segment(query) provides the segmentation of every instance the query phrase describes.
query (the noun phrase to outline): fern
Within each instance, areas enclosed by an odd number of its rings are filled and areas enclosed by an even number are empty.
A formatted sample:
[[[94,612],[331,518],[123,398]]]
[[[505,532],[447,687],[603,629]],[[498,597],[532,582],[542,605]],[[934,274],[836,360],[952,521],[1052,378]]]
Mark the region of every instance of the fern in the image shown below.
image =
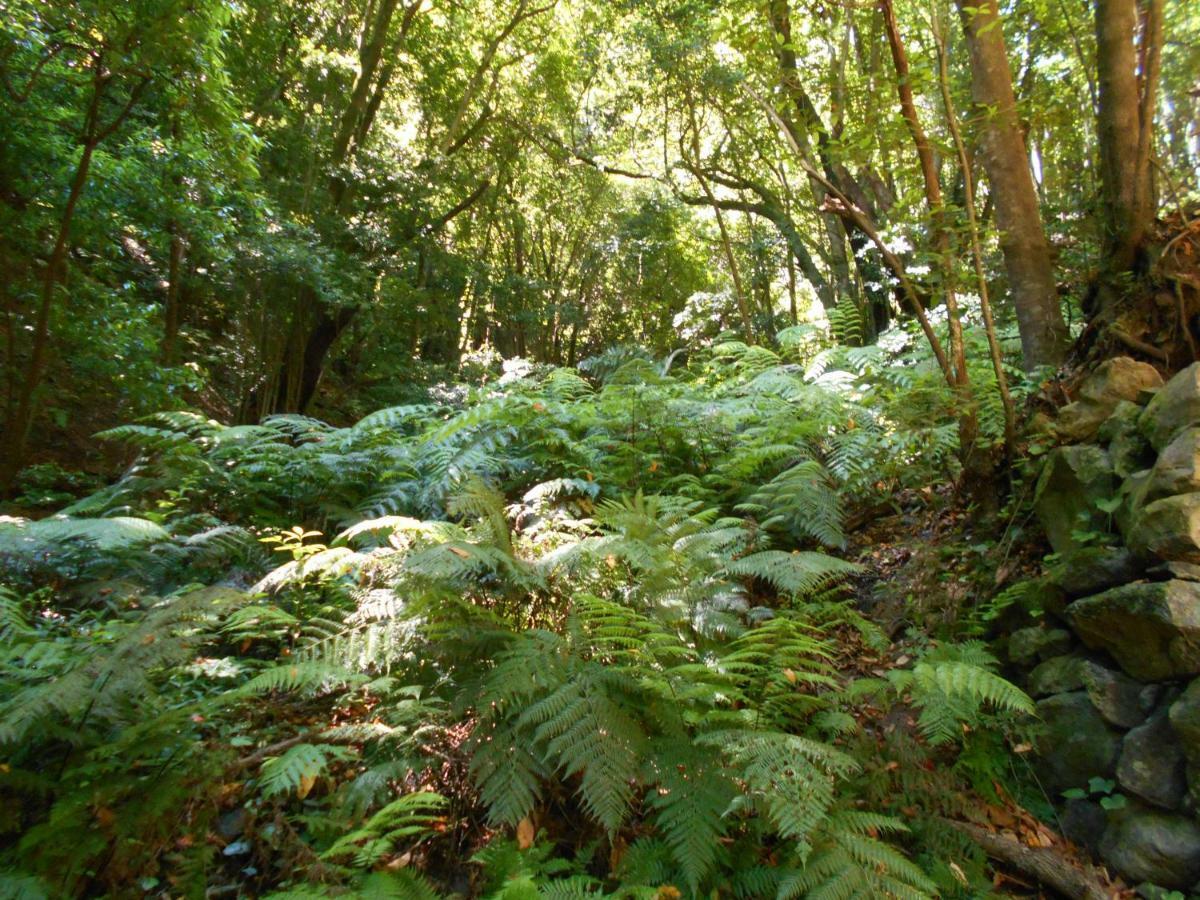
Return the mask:
[[[936,745],[961,739],[963,725],[975,725],[984,706],[989,705],[1000,710],[1030,715],[1036,711],[1033,702],[1022,690],[988,669],[996,663],[979,645],[967,644],[948,652],[930,654],[910,670],[893,669],[889,673],[889,679],[897,690],[910,692],[914,703],[921,711],[918,724],[927,740]]]
[[[302,790],[306,794],[316,778],[325,772],[329,762],[326,752],[322,747],[313,744],[301,743],[290,748],[281,756],[267,759],[262,766],[260,780],[262,790],[265,796],[269,796]]]

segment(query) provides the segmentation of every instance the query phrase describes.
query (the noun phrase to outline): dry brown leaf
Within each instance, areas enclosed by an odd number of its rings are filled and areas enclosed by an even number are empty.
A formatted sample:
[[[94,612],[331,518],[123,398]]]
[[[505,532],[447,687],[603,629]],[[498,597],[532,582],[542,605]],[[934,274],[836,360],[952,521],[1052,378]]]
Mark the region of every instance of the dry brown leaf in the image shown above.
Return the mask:
[[[527,849],[533,845],[536,835],[536,830],[530,818],[527,816],[518,823],[516,834],[518,847],[522,850]]]
[[[316,775],[302,775],[297,788],[297,797],[302,800],[308,796],[315,784],[317,779]]]

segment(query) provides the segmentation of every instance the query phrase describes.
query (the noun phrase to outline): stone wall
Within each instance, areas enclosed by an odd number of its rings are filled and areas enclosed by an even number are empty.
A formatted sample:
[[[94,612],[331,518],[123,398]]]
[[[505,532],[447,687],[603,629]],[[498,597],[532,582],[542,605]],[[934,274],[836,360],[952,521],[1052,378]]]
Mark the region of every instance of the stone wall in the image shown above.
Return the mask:
[[[1047,617],[1040,624],[1011,634],[1007,654],[1037,702],[1046,729],[1040,742],[1038,772],[1048,793],[1062,802],[1062,826],[1068,837],[1089,847],[1133,884],[1150,883],[1180,891],[1200,891],[1200,484],[1200,362],[1165,383],[1151,366],[1125,358],[1109,360],[1082,385],[1079,400],[1061,409],[1057,426],[1064,443],[1048,455],[1036,489],[1035,507],[1055,554],[1039,587]]]

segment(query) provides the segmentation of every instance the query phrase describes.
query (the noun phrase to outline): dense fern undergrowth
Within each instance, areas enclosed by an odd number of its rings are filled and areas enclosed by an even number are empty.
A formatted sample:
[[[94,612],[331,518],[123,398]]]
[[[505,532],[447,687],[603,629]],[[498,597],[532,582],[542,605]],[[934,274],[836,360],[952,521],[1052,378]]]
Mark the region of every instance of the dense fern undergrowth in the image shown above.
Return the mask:
[[[883,659],[888,640],[855,609],[851,587],[860,567],[846,556],[845,511],[955,474],[955,410],[938,371],[915,350],[823,350],[807,328],[784,331],[775,351],[726,342],[668,366],[637,351],[613,351],[572,371],[517,363],[484,384],[431,387],[424,402],[378,411],[342,429],[295,415],[232,428],[186,412],[165,413],[106,433],[137,456],[124,478],[52,516],[0,524],[0,666],[2,893],[19,896],[712,897],[906,898],[977,895],[989,886],[979,853],[947,823],[1004,774],[1004,742],[1024,726],[1031,702],[998,675],[979,643],[927,644],[900,667],[864,668],[857,658]],[[1001,411],[983,407],[983,440],[999,440]]]

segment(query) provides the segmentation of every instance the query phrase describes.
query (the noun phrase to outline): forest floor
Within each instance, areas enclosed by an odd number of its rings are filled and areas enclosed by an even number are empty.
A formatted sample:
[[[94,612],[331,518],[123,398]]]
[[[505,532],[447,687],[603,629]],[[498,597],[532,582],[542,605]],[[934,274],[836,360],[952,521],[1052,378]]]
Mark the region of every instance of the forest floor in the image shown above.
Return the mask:
[[[906,667],[933,635],[978,616],[984,601],[1008,584],[1039,572],[1041,558],[1048,550],[1040,537],[1030,538],[1012,522],[980,521],[961,492],[947,483],[937,487],[899,492],[889,504],[862,513],[860,526],[849,533],[847,555],[865,567],[856,584],[856,607],[891,639],[885,650],[868,648],[854,634],[842,634],[844,651],[838,668],[855,677],[884,676],[888,670]],[[990,791],[964,793],[964,821],[995,863],[993,886],[999,895],[1046,898],[1047,873],[1056,870],[1066,881],[1060,888],[1074,885],[1112,899],[1136,897],[1134,889],[1096,865],[1090,853],[1058,833],[1052,798],[1044,795],[1035,814],[996,782]],[[880,751],[885,753],[886,736],[900,729],[916,738],[918,731],[914,709],[897,706],[859,720],[865,731],[878,735]],[[1032,744],[1020,744],[1012,749],[1029,776]],[[1028,622],[1011,621],[982,625],[993,636]],[[898,770],[902,763],[889,759],[884,766]],[[918,809],[899,809],[901,815],[912,816]]]

